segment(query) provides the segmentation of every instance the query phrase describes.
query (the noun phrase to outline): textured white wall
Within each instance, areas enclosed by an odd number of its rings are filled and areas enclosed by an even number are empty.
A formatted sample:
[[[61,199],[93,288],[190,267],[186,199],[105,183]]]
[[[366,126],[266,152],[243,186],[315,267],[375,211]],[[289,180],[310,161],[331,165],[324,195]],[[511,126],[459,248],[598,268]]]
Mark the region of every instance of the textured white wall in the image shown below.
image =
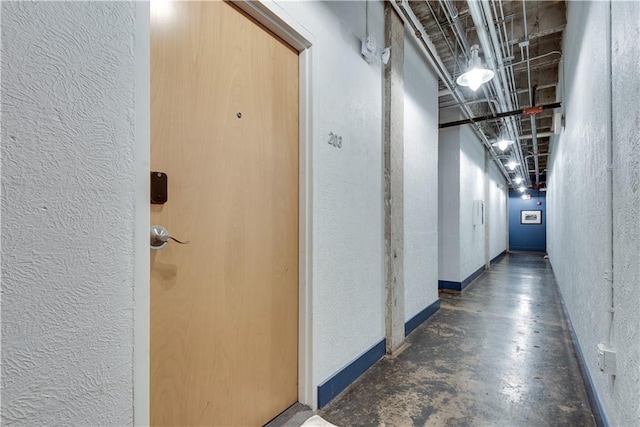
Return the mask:
[[[484,225],[473,225],[473,200],[485,200],[484,148],[469,126],[460,126],[460,186],[459,190],[460,198],[460,274],[461,280],[465,279],[485,264],[485,234]]]
[[[134,142],[134,6],[132,2],[86,2],[64,3],[2,2],[2,270],[2,423],[9,425],[130,425],[132,421],[133,306]]]
[[[638,153],[640,120],[637,103],[640,91],[637,75],[640,68],[637,34],[640,30],[640,4],[635,2],[569,2],[563,50],[565,56],[564,85],[566,128],[560,136],[553,141],[550,166],[548,204],[548,252],[590,373],[611,425],[636,425],[640,422],[639,333],[640,324],[638,283],[640,254],[640,236],[637,222],[639,202],[639,176],[640,158]],[[611,304],[610,284],[604,279],[610,257],[604,244],[610,237],[607,225],[609,216],[606,155],[610,129],[610,104],[613,112],[614,185],[613,190],[614,230],[614,322],[610,332],[610,315],[607,311]],[[597,344],[610,342],[617,352],[617,374],[615,378],[599,371],[597,363]],[[612,41],[610,41],[608,25],[610,6],[613,10]],[[609,51],[612,55],[612,75],[609,74]]]
[[[380,62],[368,65],[360,54],[361,40],[365,34],[365,2],[283,2],[277,5],[314,36],[312,77],[314,98],[313,197],[314,212],[313,237],[313,378],[314,386],[330,377],[354,359],[384,338],[382,175],[382,67]],[[383,3],[369,2],[369,31],[373,33],[381,46],[383,42]],[[338,149],[328,144],[330,131],[343,137],[342,148]]]
[[[615,400],[609,404],[613,407],[611,420],[621,425],[640,424],[640,309],[640,227],[638,221],[640,210],[640,109],[637,104],[640,99],[640,48],[637,41],[640,30],[640,2],[612,2],[613,37],[612,74],[613,123],[614,195],[613,203],[614,217],[614,269],[615,285],[614,304],[616,308],[613,343],[618,353],[617,368],[621,375],[617,376],[614,388]]]
[[[405,320],[409,320],[438,299],[438,130],[437,126],[438,112],[438,84],[437,79],[414,44],[409,34],[405,37],[404,68],[405,102],[404,111],[404,158],[404,256]]]
[[[489,164],[490,194],[488,205],[490,213],[488,222],[490,227],[490,260],[506,250],[507,240],[507,228],[508,217],[507,208],[508,186],[506,180],[498,166],[492,160]]]
[[[460,127],[445,128],[439,131],[438,168],[438,270],[438,280],[459,282],[463,280],[460,276],[460,198],[459,194],[460,182]],[[440,122],[458,119],[460,115],[446,116],[441,115]]]

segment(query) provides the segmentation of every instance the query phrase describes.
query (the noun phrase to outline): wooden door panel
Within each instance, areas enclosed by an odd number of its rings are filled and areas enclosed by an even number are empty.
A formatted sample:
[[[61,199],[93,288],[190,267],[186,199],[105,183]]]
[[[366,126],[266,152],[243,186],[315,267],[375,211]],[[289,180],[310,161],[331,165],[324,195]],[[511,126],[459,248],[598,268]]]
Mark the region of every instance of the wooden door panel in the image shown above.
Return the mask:
[[[298,248],[298,62],[297,53],[226,2],[173,2],[171,16],[151,19],[151,169],[168,173],[168,203],[151,207],[151,223],[164,226],[179,239],[191,240],[187,246],[172,242],[151,254],[151,417],[152,425],[262,425],[297,400]]]

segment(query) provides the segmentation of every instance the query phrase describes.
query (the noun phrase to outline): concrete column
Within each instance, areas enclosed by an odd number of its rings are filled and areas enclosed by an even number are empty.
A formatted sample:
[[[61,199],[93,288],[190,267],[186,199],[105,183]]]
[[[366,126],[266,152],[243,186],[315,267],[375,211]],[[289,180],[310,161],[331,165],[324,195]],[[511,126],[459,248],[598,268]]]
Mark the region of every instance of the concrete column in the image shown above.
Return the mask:
[[[395,354],[404,342],[404,315],[403,246],[404,220],[403,211],[404,122],[404,24],[389,2],[385,2],[385,46],[390,47],[391,53],[390,59],[384,70],[384,138],[383,142],[384,168],[385,256],[386,284],[386,308],[385,321],[387,354]]]

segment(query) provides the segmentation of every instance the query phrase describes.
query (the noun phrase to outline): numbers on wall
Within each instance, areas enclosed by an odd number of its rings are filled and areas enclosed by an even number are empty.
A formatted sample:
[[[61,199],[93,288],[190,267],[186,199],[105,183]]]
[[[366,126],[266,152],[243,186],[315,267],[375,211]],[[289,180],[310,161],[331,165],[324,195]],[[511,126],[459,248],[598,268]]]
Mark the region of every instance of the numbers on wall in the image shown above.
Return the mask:
[[[330,131],[329,136],[328,144],[333,146],[339,149],[342,147],[342,137]]]

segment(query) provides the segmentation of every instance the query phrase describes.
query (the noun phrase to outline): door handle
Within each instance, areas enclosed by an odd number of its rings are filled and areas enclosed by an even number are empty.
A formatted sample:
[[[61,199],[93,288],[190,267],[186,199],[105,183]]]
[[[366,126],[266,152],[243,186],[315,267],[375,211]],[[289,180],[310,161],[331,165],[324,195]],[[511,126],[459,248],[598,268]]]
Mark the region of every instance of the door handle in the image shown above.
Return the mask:
[[[163,248],[170,239],[177,243],[182,244],[189,244],[191,241],[182,241],[170,235],[166,228],[162,226],[156,225],[152,225],[150,231],[150,247],[155,250]]]

